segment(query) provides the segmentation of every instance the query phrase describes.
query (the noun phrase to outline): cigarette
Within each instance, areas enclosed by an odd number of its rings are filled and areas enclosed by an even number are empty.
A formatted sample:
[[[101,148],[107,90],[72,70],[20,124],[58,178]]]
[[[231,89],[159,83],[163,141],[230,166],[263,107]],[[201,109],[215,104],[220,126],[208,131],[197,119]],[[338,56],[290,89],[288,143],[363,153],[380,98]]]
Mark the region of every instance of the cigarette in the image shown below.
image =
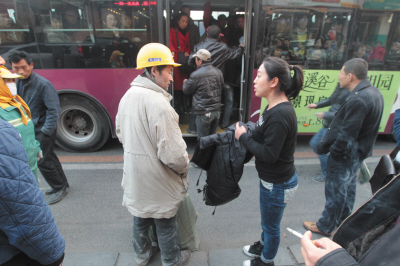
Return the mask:
[[[296,231],[289,228],[287,228],[288,231],[294,235],[300,238],[304,237],[303,236],[302,234]],[[312,240],[312,242],[316,247],[315,243],[316,242]]]
[[[294,235],[300,238],[304,237],[303,236],[302,234],[296,231],[289,228],[287,228],[288,231]]]

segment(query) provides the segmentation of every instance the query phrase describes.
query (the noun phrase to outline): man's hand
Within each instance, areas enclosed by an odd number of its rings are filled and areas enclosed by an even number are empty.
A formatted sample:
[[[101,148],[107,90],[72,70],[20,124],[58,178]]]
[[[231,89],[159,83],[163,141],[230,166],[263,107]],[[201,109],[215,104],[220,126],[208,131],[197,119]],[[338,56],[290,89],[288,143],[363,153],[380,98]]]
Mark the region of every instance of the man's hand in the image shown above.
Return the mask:
[[[301,252],[307,266],[313,266],[323,257],[327,254],[337,249],[342,248],[341,246],[331,240],[327,238],[322,238],[314,241],[314,244],[311,239],[312,235],[311,231],[307,231],[303,236],[301,240],[302,247],[301,248]]]
[[[184,79],[183,82],[184,83],[189,79]]]
[[[323,119],[324,119],[324,113],[317,113],[315,114],[318,118]]]
[[[313,109],[317,107],[317,105],[313,103],[314,104],[310,104],[306,107],[310,110]]]
[[[176,52],[171,52],[173,57],[174,57],[175,53]]]
[[[235,137],[238,141],[239,140],[241,135],[247,133],[247,131],[245,127],[243,126],[239,126],[239,122],[236,123]]]
[[[239,47],[243,47],[244,49],[245,45],[244,42],[243,44],[242,42],[239,46]]]
[[[185,56],[189,56],[190,54],[186,52],[185,51]]]

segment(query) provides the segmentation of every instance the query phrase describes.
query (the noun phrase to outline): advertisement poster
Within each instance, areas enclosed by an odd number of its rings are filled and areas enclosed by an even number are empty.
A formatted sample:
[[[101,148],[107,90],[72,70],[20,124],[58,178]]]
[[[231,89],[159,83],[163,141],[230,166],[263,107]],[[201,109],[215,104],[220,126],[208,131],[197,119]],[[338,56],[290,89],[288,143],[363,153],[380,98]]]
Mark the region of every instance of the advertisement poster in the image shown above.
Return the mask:
[[[298,133],[315,133],[323,126],[323,119],[320,119],[314,114],[328,111],[330,107],[308,110],[307,105],[319,102],[329,97],[335,89],[338,83],[339,70],[304,70],[304,86],[298,97],[292,101],[294,107],[297,115]],[[368,77],[372,85],[378,88],[383,95],[384,103],[383,117],[382,118],[379,132],[384,132],[387,123],[400,85],[400,76],[398,72],[390,71],[368,71]],[[260,113],[261,115],[263,111],[268,104],[267,100],[263,98],[261,101]]]

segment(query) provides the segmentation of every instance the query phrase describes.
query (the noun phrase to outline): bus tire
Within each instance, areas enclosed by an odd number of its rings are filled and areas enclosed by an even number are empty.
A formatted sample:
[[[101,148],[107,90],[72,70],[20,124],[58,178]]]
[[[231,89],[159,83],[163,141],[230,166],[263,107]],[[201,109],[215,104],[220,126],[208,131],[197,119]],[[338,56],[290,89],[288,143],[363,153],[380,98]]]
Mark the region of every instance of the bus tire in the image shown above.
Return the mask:
[[[102,109],[97,104],[85,97],[69,94],[59,95],[60,101],[60,109],[61,107],[60,117],[57,123],[57,129],[56,144],[64,150],[78,152],[91,152],[100,149],[110,137],[110,130],[107,119],[105,119],[106,115]]]

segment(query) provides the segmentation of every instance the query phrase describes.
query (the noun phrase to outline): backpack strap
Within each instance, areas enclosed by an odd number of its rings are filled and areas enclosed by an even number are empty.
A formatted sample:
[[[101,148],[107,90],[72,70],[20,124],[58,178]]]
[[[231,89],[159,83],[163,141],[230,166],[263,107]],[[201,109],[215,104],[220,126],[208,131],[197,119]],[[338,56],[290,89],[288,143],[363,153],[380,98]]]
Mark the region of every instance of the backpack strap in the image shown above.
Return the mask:
[[[176,37],[177,41],[178,49],[181,50],[180,47],[181,47],[180,44],[177,30],[175,27]]]

